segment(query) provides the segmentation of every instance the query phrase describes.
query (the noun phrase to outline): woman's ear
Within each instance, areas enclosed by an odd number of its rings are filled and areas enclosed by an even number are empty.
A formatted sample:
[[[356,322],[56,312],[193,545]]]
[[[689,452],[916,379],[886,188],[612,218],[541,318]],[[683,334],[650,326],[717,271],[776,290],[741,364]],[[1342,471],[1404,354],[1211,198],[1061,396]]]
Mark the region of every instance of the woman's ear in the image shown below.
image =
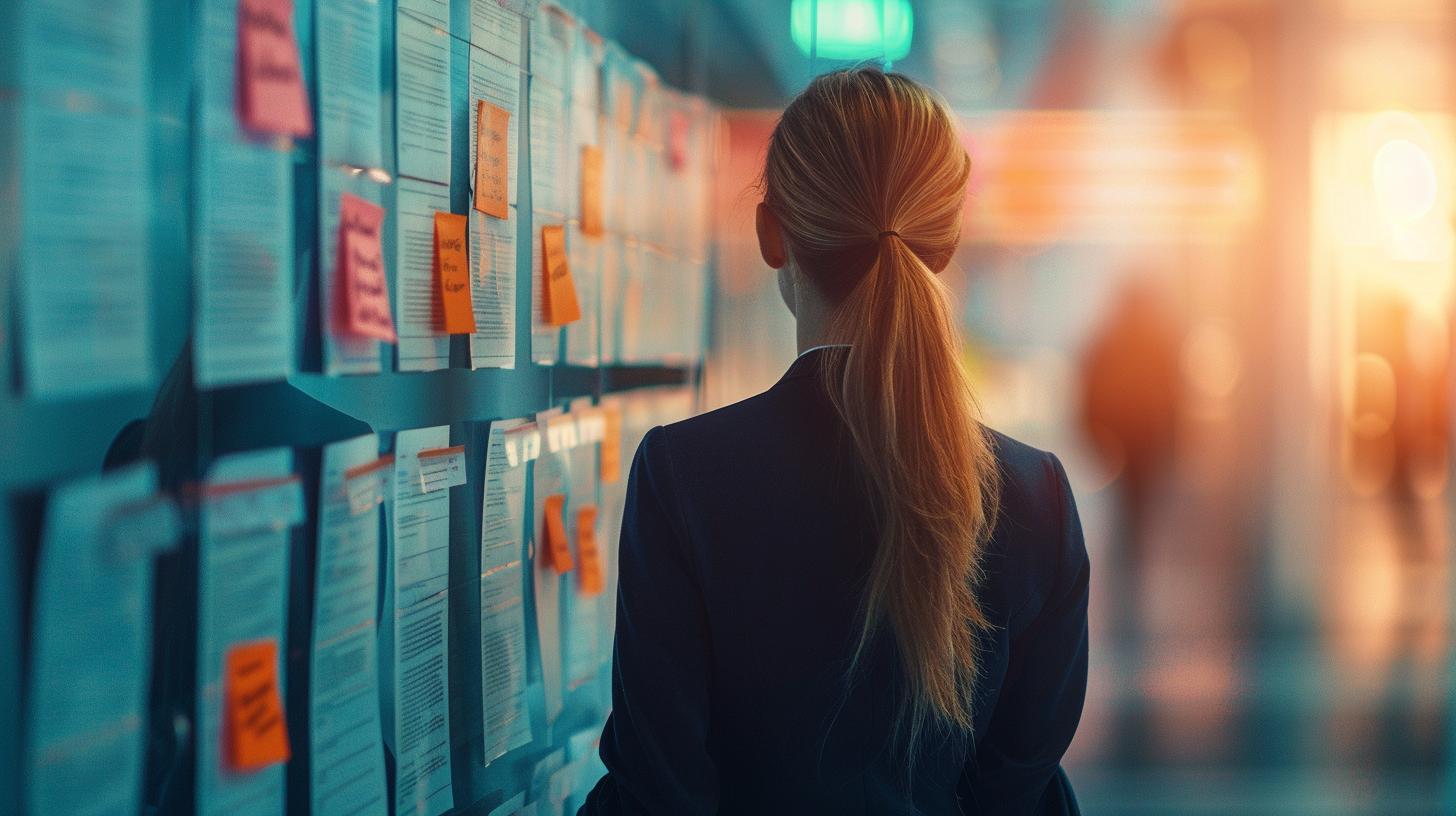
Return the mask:
[[[756,229],[761,255],[765,263],[771,268],[780,269],[785,265],[787,258],[780,224],[776,215],[761,201],[757,206],[756,215]]]

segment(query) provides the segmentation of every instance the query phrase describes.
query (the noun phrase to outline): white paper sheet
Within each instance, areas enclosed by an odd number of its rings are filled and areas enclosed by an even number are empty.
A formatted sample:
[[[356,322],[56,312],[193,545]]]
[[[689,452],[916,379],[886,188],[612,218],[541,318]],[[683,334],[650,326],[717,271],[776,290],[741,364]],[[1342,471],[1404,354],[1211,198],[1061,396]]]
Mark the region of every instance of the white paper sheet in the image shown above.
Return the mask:
[[[206,387],[285,379],[294,369],[292,222],[292,175],[287,140],[259,140],[249,137],[238,124],[235,104],[238,0],[209,0],[199,8],[203,58],[198,65],[200,125],[195,133],[194,189],[197,224],[195,235],[194,377],[197,386]]]
[[[19,4],[21,87],[52,105],[76,93],[87,98],[81,103],[87,107],[99,105],[139,116],[146,106],[146,76],[148,55],[147,6],[142,0],[117,0],[100,4],[87,0],[53,0],[49,2]]]
[[[530,65],[529,121],[531,172],[532,241],[529,248],[532,326],[531,356],[534,362],[547,365],[556,363],[560,356],[561,329],[545,323],[541,228],[547,225],[566,225],[569,211],[570,183],[575,162],[570,155],[569,68],[574,27],[570,18],[558,11],[548,11],[543,5],[530,26]]]
[[[565,496],[564,510],[569,519],[572,508],[569,494],[570,480],[569,459],[566,451],[559,447],[554,451],[548,441],[533,466],[533,559],[532,570],[538,643],[540,649],[542,680],[545,696],[545,714],[548,725],[554,722],[563,710],[564,667],[561,634],[561,595],[566,579],[549,565],[545,556],[544,504],[548,496],[559,494]],[[559,408],[537,414],[537,422],[545,437],[549,420],[562,414]]]
[[[315,29],[328,35],[316,37],[316,80],[321,164],[342,163],[365,168],[383,167],[380,103],[383,92],[381,84],[381,10],[377,0],[316,0]]]
[[[596,366],[599,360],[599,297],[602,260],[607,240],[606,236],[590,237],[583,234],[577,222],[572,222],[567,231],[569,262],[581,312],[581,318],[565,327],[565,358],[568,363],[586,366]]]
[[[469,214],[471,230],[470,236],[472,299],[477,331],[470,336],[470,343],[472,368],[500,368],[513,369],[515,365],[516,294],[517,256],[515,239],[517,210],[511,206],[507,220],[496,219],[472,209]]]
[[[448,30],[449,16],[449,0],[399,0],[398,5],[400,10],[410,12],[443,28]]]
[[[270,639],[277,643],[279,687],[286,687],[287,620],[289,557],[292,518],[281,517],[276,509],[288,506],[284,501],[257,501],[258,508],[273,508],[245,521],[237,509],[249,504],[243,496],[252,490],[241,490],[218,499],[202,498],[198,561],[198,613],[196,763],[196,812],[201,816],[282,816],[285,806],[285,765],[277,764],[244,774],[225,768],[222,750],[226,659],[230,648],[242,643]],[[257,491],[277,491],[283,484],[276,481],[292,475],[292,452],[285,447],[223,457],[211,467],[203,491],[229,486],[258,485]]]
[[[21,106],[21,239],[19,289],[25,383],[30,393],[43,398],[72,397],[147,386],[152,381],[148,215],[152,203],[145,121],[139,112],[69,111],[33,101]]]
[[[398,174],[431,181],[449,186],[451,178],[450,38],[447,21],[425,22],[407,13],[402,8],[396,19],[395,63],[396,67],[396,145]]]
[[[380,472],[392,476],[392,462],[379,458],[377,436],[369,434],[324,447],[321,467],[312,648],[310,658],[310,812],[316,816],[350,816],[354,814],[384,812],[388,809],[381,733],[376,621],[378,595],[380,508],[383,496]]]
[[[395,308],[398,339],[398,371],[426,371],[448,368],[450,360],[450,337],[437,329],[443,322],[434,267],[434,213],[450,211],[449,186],[408,178],[399,178],[396,185],[395,242],[396,267],[395,282]]]
[[[565,674],[567,689],[574,689],[595,679],[601,663],[601,607],[604,593],[583,594],[581,583],[582,570],[580,560],[567,581],[566,616],[564,620],[566,661]],[[577,512],[587,506],[598,507],[598,443],[578,429],[576,443],[566,454],[570,464],[570,512],[566,521],[567,532],[572,544],[574,557],[581,559],[576,546],[580,539]],[[590,398],[572,401],[570,416],[579,417],[591,408]],[[597,543],[600,548],[601,517],[599,509],[595,529]]]
[[[448,659],[449,527],[449,490],[421,491],[418,453],[449,446],[449,426],[401,431],[396,437],[392,526],[393,596],[387,606],[392,626],[392,722],[385,725],[392,730],[395,755],[395,811],[396,815],[437,816],[452,808]]]
[[[525,427],[525,420],[494,421],[490,427],[483,488],[480,554],[480,586],[483,756],[486,764],[515,748],[530,743],[531,735],[527,703],[526,626],[524,610],[525,550],[524,543],[526,464],[519,461],[512,467],[506,452],[506,437],[509,430]]]
[[[483,49],[516,65],[520,65],[523,43],[524,19],[520,13],[504,7],[498,0],[471,0],[471,22],[470,41],[473,47]]]
[[[178,531],[175,510],[165,503],[156,506],[170,513],[171,525],[120,523],[119,516],[149,514],[148,500],[155,502],[156,471],[147,464],[70,483],[54,490],[48,504],[36,575],[26,756],[28,813],[106,816],[137,811],[140,805],[145,750],[152,628],[152,555],[158,547],[170,546]]]
[[[229,135],[202,136],[197,183],[196,282],[194,314],[194,377],[199,388],[284,379],[294,370],[294,353],[291,165],[286,154]]]

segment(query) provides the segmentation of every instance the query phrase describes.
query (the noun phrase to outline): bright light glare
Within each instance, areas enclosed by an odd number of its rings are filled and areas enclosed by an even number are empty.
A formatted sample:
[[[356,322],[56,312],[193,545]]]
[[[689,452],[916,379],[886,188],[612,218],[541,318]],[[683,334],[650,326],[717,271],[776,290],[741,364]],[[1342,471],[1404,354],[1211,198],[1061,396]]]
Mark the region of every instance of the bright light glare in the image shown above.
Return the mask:
[[[791,7],[791,35],[794,42],[803,53],[827,59],[846,60],[877,58],[895,62],[909,53],[913,32],[913,12],[909,0],[793,0]],[[813,23],[817,15],[817,28]]]
[[[1384,143],[1377,151],[1372,163],[1372,179],[1377,202],[1382,212],[1389,218],[1407,221],[1418,219],[1430,212],[1435,205],[1438,185],[1435,166],[1427,152],[1417,144],[1406,139],[1393,139]]]

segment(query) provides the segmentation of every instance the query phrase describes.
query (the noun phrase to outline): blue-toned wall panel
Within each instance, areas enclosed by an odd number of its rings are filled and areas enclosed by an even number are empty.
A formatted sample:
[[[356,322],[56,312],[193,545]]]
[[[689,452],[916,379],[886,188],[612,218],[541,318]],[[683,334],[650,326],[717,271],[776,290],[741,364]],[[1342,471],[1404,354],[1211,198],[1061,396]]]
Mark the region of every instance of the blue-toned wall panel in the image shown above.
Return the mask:
[[[98,469],[123,428],[151,415],[149,452],[160,459],[163,482],[173,487],[195,480],[221,455],[281,445],[295,447],[305,481],[317,479],[317,447],[372,428],[386,440],[401,429],[449,424],[453,443],[466,444],[471,480],[451,496],[451,712],[456,813],[483,813],[531,784],[539,763],[565,749],[572,732],[599,727],[610,699],[606,672],[570,692],[554,734],[484,766],[480,744],[479,571],[481,485],[487,423],[494,419],[523,416],[566,402],[645,386],[694,384],[698,364],[589,367],[530,364],[531,284],[529,76],[520,77],[516,319],[516,369],[470,371],[465,337],[452,337],[451,369],[420,374],[395,372],[390,362],[379,376],[330,377],[321,374],[319,293],[320,269],[318,151],[315,140],[299,140],[291,151],[297,373],[284,382],[232,386],[201,392],[192,389],[189,336],[193,321],[194,129],[199,117],[194,65],[199,42],[197,1],[147,0],[148,93],[144,120],[148,149],[145,246],[148,253],[151,363],[158,379],[151,387],[41,402],[27,395],[19,362],[24,335],[13,294],[21,237],[19,195],[26,181],[18,136],[28,90],[21,86],[15,24],[25,3],[0,3],[0,225],[0,505],[0,591],[15,607],[1,607],[0,649],[7,650],[9,673],[0,673],[0,693],[15,702],[23,656],[30,575],[47,486]],[[196,542],[191,536],[158,563],[152,754],[146,780],[147,801],[163,812],[187,812],[192,800],[193,681]],[[463,214],[469,206],[469,0],[450,0],[451,210]],[[314,518],[293,533],[288,677],[290,720],[302,740],[307,709],[294,678],[306,678]],[[640,39],[645,20],[686,23],[680,14],[628,0],[586,0],[562,5],[610,40],[625,31]],[[396,0],[379,0],[383,91],[379,100],[386,174],[395,175],[393,57]],[[18,705],[0,711],[0,813],[15,808]],[[318,116],[315,56],[321,32],[312,2],[297,0],[296,18],[304,75]],[[290,813],[307,810],[306,765],[290,772]],[[666,76],[693,76],[691,51],[679,49],[677,64],[662,67]],[[530,701],[538,715],[543,704],[538,664]],[[385,258],[393,258],[394,230],[385,228]],[[537,665],[539,647],[529,626],[528,649]],[[393,185],[388,185],[381,201],[393,205]]]

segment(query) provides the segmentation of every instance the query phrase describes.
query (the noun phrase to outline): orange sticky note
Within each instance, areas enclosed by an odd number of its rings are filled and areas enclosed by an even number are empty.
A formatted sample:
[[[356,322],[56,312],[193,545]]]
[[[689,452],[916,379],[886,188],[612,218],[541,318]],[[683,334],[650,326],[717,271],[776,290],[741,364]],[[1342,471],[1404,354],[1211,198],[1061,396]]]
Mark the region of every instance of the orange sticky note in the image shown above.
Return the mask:
[[[565,325],[581,318],[580,309],[566,251],[564,226],[555,225],[542,227],[543,271],[545,322],[550,325],[557,326]]]
[[[381,244],[381,232],[385,211],[373,203],[346,193],[340,196],[339,241],[336,262],[336,278],[340,310],[337,328],[339,333],[394,342],[396,338],[391,312]]]
[[[567,539],[564,520],[565,497],[559,494],[547,496],[544,502],[544,534],[543,551],[547,562],[558,574],[570,571],[574,566]]]
[[[508,148],[510,112],[481,98],[477,103],[477,140],[474,201],[473,205],[476,210],[493,217],[503,219],[508,218],[509,195]]]
[[[609,484],[619,482],[621,475],[621,443],[622,413],[619,405],[608,403],[601,406],[602,415],[604,420],[603,435],[600,441],[599,468],[600,482]]]
[[[270,639],[239,644],[232,647],[227,654],[225,671],[224,756],[230,768],[239,771],[250,771],[288,761],[290,754],[285,715],[278,683],[278,651],[276,642]]]
[[[601,593],[604,588],[604,573],[601,555],[597,542],[595,529],[597,510],[595,506],[589,505],[578,509],[576,516],[577,550],[581,561],[580,580],[580,589],[583,594],[593,595]]]
[[[293,24],[294,13],[293,0],[241,0],[238,4],[238,24],[236,102],[243,126],[255,132],[291,136],[310,136],[313,130],[308,98],[302,77],[299,50]]]
[[[600,147],[586,145],[581,148],[580,166],[581,196],[581,218],[580,227],[582,234],[590,236],[600,236],[604,234],[602,181],[604,156]]]
[[[435,244],[434,263],[443,316],[443,331],[448,334],[473,334],[476,330],[470,285],[469,262],[466,241],[468,218],[464,215],[436,211],[434,215],[434,238]]]

